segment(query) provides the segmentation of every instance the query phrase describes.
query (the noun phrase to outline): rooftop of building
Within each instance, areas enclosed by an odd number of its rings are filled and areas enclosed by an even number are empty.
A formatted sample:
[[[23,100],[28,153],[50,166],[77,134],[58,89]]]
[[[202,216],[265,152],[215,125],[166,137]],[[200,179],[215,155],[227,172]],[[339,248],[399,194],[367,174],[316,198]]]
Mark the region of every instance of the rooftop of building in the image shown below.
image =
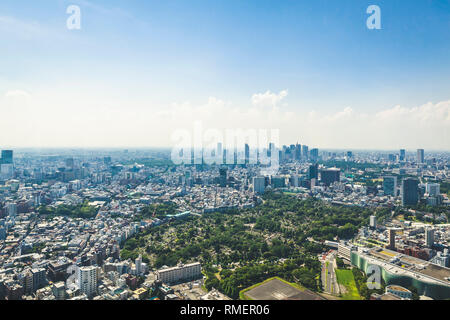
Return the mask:
[[[139,295],[144,293],[147,292],[147,289],[143,288],[139,288],[133,292],[134,294]]]
[[[393,294],[389,293],[386,293],[380,296],[380,300],[401,300],[401,298]]]
[[[390,285],[385,288],[390,289],[392,290],[401,292],[410,293],[411,291],[403,287],[396,285]]]
[[[395,274],[408,273],[416,274],[415,278],[420,278],[421,276],[430,277],[441,282],[445,283],[450,286],[450,276],[450,269],[448,268],[436,265],[430,262],[387,249],[374,248],[364,252],[372,258],[384,263],[389,263],[387,270]],[[398,265],[394,265],[389,262],[398,257],[399,261]]]
[[[200,262],[193,262],[195,263],[186,264],[182,264],[172,267],[162,267],[162,268],[158,270],[158,272],[163,271],[167,271],[174,270],[182,268],[186,268],[191,267],[198,265],[202,265],[201,264]]]

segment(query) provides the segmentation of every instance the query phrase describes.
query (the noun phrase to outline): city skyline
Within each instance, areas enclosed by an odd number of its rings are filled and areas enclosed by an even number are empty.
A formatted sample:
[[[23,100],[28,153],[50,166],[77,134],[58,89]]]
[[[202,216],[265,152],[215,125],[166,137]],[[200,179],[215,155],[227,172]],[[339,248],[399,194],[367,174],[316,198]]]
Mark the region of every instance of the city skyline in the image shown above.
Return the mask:
[[[355,311],[350,301],[372,305],[379,301],[410,301],[418,307],[423,300],[450,301],[450,0],[407,1],[381,0],[57,0],[38,1],[2,0],[0,4],[0,249],[0,305],[14,307],[18,300],[44,306],[50,301],[110,302],[124,313],[141,306],[151,313],[161,311],[166,317],[215,318],[242,317],[280,318],[292,307],[295,314],[305,305],[321,315]],[[330,308],[317,308],[312,301],[330,302]],[[133,300],[133,309],[120,306]]]
[[[21,155],[15,150],[0,149],[0,300],[219,300],[237,300],[249,297],[255,300],[279,300],[279,291],[261,286],[259,282],[273,286],[293,286],[308,289],[291,293],[294,300],[412,300],[447,299],[450,293],[449,222],[449,154],[431,154],[422,149],[406,153],[404,148],[393,154],[353,152],[325,152],[311,146],[289,145],[279,150],[279,161],[269,171],[265,162],[251,163],[251,148],[245,148],[245,163],[184,163],[180,165],[170,162],[167,151],[156,150],[144,152],[130,150],[81,152],[71,149],[55,153],[28,152]],[[353,287],[340,277],[345,274],[361,284],[349,296],[346,292]],[[383,277],[373,283],[367,278],[370,273],[367,262]],[[217,144],[217,151],[224,151],[223,144]],[[228,282],[238,276],[240,283]],[[276,241],[283,236],[287,241]]]
[[[127,151],[131,152],[135,151],[139,152],[150,151],[159,151],[170,152],[174,147],[131,147],[127,146],[109,147],[33,147],[17,147],[5,145],[0,145],[0,149],[10,150],[14,150],[14,152],[20,154],[30,152],[64,152],[64,153],[89,151],[90,152],[122,152]],[[347,148],[317,148],[321,152],[336,152],[344,154],[348,152],[371,153],[375,153],[387,155],[391,154],[396,155],[400,155],[400,151],[404,150],[408,156],[416,158],[417,156],[417,151],[422,149],[369,149]],[[428,149],[424,149],[426,155],[431,153],[434,154],[438,154],[442,153],[446,154],[450,152],[450,150]],[[284,146],[288,146],[298,143],[290,143],[286,144],[275,145],[279,150]],[[202,148],[205,150],[217,150],[214,148]],[[249,147],[257,149],[257,147]],[[190,150],[194,150],[193,146]],[[316,145],[311,147],[316,148]],[[265,148],[261,148],[262,151]]]

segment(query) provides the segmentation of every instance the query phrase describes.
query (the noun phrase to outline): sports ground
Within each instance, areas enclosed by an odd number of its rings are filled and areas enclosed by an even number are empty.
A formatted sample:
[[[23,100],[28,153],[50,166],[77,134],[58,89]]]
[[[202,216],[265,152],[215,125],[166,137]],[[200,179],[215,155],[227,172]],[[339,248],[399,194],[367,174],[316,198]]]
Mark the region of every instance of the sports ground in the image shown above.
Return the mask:
[[[241,291],[240,296],[241,299],[252,300],[325,300],[324,298],[317,294],[311,291],[296,284],[290,283],[280,278],[276,277],[272,278],[248,288]]]

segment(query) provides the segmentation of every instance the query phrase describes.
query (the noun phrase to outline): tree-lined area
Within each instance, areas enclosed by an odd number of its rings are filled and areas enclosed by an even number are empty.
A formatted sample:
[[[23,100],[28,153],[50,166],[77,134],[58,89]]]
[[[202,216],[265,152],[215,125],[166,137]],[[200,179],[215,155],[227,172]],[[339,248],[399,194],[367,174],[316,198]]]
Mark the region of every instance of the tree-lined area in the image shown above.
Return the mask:
[[[238,299],[241,290],[272,277],[278,276],[290,282],[296,283],[317,292],[321,290],[320,281],[321,266],[317,255],[327,250],[320,241],[338,238],[351,239],[357,232],[359,227],[368,224],[369,216],[375,213],[371,210],[357,207],[336,206],[314,199],[303,200],[279,193],[270,192],[263,195],[264,203],[254,208],[218,213],[205,213],[201,217],[195,216],[149,229],[128,240],[123,247],[121,254],[122,259],[134,258],[141,254],[151,267],[173,266],[180,262],[201,261],[206,277],[205,285],[207,289],[215,288],[234,299]],[[154,208],[150,206],[144,212],[151,213]],[[378,212],[381,217],[386,213]]]
[[[450,182],[448,181],[444,181],[440,183],[440,192],[446,194],[450,197]]]
[[[78,218],[89,219],[93,218],[97,215],[99,208],[94,206],[90,206],[87,201],[83,203],[78,205],[60,205],[56,207],[48,206],[43,206],[39,207],[38,211],[40,215],[45,215],[50,217],[53,216],[65,216],[73,218]]]
[[[161,219],[165,218],[168,215],[173,215],[177,213],[177,206],[174,202],[166,201],[168,202],[156,203],[147,206],[142,209],[140,213],[136,216],[136,218],[141,219],[156,218],[154,217]]]

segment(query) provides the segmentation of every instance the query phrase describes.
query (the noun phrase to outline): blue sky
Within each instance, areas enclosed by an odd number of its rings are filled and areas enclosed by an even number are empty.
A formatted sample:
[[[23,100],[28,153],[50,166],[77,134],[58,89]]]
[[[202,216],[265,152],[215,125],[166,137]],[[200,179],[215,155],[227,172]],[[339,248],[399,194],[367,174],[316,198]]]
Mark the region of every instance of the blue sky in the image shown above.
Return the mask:
[[[399,106],[405,112],[425,112],[421,106],[430,103],[434,106],[426,109],[433,113],[437,104],[445,121],[437,126],[448,138],[450,86],[450,1],[415,1],[411,3],[401,0],[379,1],[346,0],[338,1],[241,1],[136,1],[99,0],[79,1],[39,1],[3,0],[0,4],[0,95],[17,96],[24,92],[24,101],[3,99],[1,109],[7,110],[24,108],[42,123],[63,121],[64,116],[75,110],[96,121],[85,123],[82,117],[72,119],[71,126],[80,128],[86,124],[98,126],[88,135],[114,131],[111,125],[124,117],[131,123],[136,118],[148,117],[148,123],[161,123],[157,114],[181,104],[188,104],[191,111],[208,104],[212,96],[225,104],[219,110],[240,109],[249,116],[252,95],[267,93],[268,98],[285,90],[289,93],[270,108],[276,108],[279,126],[283,126],[288,114],[303,115],[298,121],[315,112],[318,118],[332,118],[350,108],[353,116],[375,115]],[[77,140],[76,133],[62,126],[61,140],[55,140],[49,131],[38,131],[39,141],[28,141],[25,136],[14,141],[0,140],[0,144],[23,146],[27,143],[54,146],[86,144],[89,137]],[[333,147],[339,142],[325,137],[316,138],[311,132],[296,132],[293,122],[284,137],[286,141],[307,139],[306,143],[323,147]],[[156,140],[157,125],[154,130],[144,131],[129,130],[129,138],[138,145],[168,145],[170,132]],[[81,7],[81,30],[67,30],[65,10],[70,3]],[[366,8],[373,3],[381,8],[381,30],[368,30]],[[391,141],[387,135],[379,141],[381,147],[415,146],[409,141]],[[421,144],[434,149],[450,147],[446,139],[427,143],[433,136],[427,136]],[[344,134],[338,139],[347,141],[350,147],[362,147],[367,143],[366,136],[354,141]],[[299,127],[312,128],[328,125],[323,123],[305,123]],[[268,124],[256,117],[252,127],[262,127]],[[349,124],[354,118],[340,119],[336,126]],[[94,143],[115,146],[115,142],[100,139]],[[164,127],[179,126],[177,121],[165,123]],[[106,112],[110,113],[108,123],[101,116]],[[19,111],[9,117],[18,121]],[[433,125],[423,124],[424,131]],[[128,145],[128,141],[119,139],[121,144]],[[414,127],[414,123],[408,123],[405,128]],[[417,114],[410,117],[417,120]]]

